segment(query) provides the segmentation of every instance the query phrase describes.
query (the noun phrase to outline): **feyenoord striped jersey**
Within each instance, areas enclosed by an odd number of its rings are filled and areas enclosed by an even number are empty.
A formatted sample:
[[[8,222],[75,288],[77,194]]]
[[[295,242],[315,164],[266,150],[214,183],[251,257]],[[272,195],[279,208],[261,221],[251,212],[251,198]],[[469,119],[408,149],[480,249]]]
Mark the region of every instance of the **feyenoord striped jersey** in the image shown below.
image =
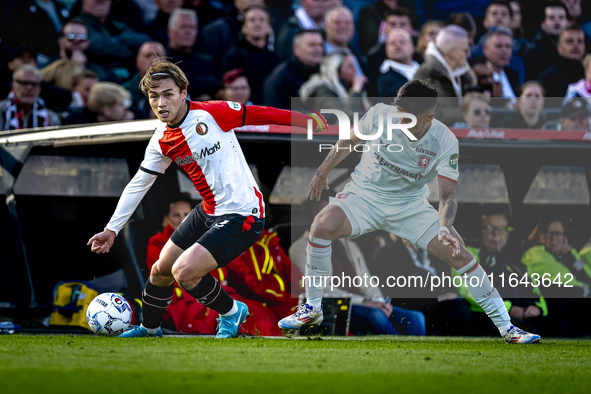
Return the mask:
[[[239,103],[222,101],[196,102],[187,101],[187,113],[179,124],[171,126],[164,123],[157,128],[149,143],[140,169],[150,174],[162,174],[173,161],[187,173],[203,199],[202,208],[208,215],[219,216],[232,213],[247,216],[252,215],[262,219],[265,215],[265,208],[262,195],[249,168],[235,134],[232,129],[245,125],[265,125],[269,124],[290,125],[292,121],[292,112],[268,107],[256,106],[245,106]],[[293,112],[293,124],[305,127],[308,116]]]

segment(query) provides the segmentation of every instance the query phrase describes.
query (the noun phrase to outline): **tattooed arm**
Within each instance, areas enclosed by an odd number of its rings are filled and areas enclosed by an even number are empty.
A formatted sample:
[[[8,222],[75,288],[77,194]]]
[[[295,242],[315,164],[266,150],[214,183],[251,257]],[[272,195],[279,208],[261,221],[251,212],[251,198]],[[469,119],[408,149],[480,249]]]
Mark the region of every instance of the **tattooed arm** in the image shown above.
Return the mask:
[[[460,241],[450,234],[450,233],[457,210],[457,203],[455,194],[457,183],[440,176],[438,177],[439,191],[439,216],[440,228],[438,238],[444,245],[448,245],[453,249],[452,256],[455,256],[460,253]]]
[[[346,140],[339,140],[334,146],[316,172],[310,184],[309,196],[310,200],[317,199],[315,200],[320,201],[322,190],[329,190],[327,179],[327,177],[331,170],[352,152],[354,146],[362,142],[354,133],[352,129],[351,131],[350,139]]]

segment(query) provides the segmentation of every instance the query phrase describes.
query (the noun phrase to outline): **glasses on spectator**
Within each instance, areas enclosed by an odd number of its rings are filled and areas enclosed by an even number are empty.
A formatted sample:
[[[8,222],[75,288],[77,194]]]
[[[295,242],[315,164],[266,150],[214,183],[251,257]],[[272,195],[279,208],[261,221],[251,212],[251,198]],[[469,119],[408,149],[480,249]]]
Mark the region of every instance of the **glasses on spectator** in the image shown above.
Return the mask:
[[[504,27],[494,26],[490,28],[490,32],[496,33],[497,32],[506,33],[506,34],[511,36],[512,34],[512,33],[511,29]]]
[[[19,80],[15,80],[15,82],[24,87],[38,87],[42,84],[39,82],[27,81]]]
[[[484,112],[485,114],[490,116],[492,112],[492,108],[491,107],[487,107],[484,111],[478,108],[473,110],[473,115],[478,116],[479,116]]]
[[[551,237],[559,238],[564,236],[565,234],[564,232],[550,231],[545,232],[546,236],[550,238]]]
[[[507,231],[508,227],[502,225],[494,226],[490,224],[488,225],[480,227],[483,228],[481,229],[487,232],[492,232],[496,231],[499,232],[503,232]]]
[[[64,36],[68,41],[72,41],[76,40],[80,41],[84,41],[88,40],[88,35],[86,34],[80,34],[68,33],[70,34],[65,34]]]

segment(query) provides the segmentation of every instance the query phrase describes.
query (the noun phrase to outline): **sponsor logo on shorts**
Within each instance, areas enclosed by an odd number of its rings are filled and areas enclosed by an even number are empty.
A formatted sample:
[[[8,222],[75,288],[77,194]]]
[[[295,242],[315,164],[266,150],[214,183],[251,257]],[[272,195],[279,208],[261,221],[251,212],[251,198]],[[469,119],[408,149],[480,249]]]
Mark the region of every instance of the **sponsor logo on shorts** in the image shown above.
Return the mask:
[[[208,132],[208,126],[203,122],[199,122],[196,127],[196,132],[200,135],[206,135]]]
[[[424,155],[420,155],[418,160],[418,164],[419,168],[424,169],[426,169],[428,166],[431,160],[431,157]]]
[[[342,199],[346,198],[351,194],[349,193],[341,193],[337,194],[336,198],[338,199]]]

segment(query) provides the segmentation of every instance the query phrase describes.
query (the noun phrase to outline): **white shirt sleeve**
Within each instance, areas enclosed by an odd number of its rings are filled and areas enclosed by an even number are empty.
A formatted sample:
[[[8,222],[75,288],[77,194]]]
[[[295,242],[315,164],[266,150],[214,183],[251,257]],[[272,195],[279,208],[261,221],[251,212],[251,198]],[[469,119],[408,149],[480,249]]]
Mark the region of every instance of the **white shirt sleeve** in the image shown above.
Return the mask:
[[[106,227],[106,229],[113,231],[118,235],[118,234],[121,229],[127,222],[147,192],[156,180],[157,176],[140,169],[125,188],[119,200],[118,204],[114,213]]]
[[[454,182],[457,182],[459,178],[458,162],[459,158],[459,145],[456,139],[451,146],[442,155],[437,166],[437,172],[439,176],[446,178]]]
[[[144,159],[139,167],[146,172],[154,175],[163,174],[170,164],[171,164],[172,160],[168,157],[162,154],[160,150],[156,147],[157,141],[153,138],[149,143],[146,149]]]

